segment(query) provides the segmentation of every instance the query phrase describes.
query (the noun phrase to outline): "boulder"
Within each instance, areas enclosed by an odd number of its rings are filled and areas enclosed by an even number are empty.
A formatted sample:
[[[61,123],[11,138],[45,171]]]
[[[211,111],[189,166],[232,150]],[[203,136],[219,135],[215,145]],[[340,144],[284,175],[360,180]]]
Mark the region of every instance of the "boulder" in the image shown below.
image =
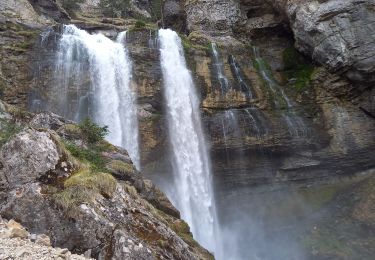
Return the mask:
[[[62,117],[58,115],[51,112],[43,112],[37,114],[31,119],[30,123],[29,123],[31,127],[38,128],[42,128],[56,130],[60,128],[62,126],[67,123],[73,123],[70,121],[66,120]]]
[[[33,6],[37,13],[44,16],[49,17],[56,21],[61,22],[67,22],[71,19],[69,15],[66,10],[64,10],[60,4],[60,2],[56,0],[29,0],[29,1]]]
[[[54,22],[46,18],[38,15],[38,14],[30,3],[30,1],[24,0],[2,0],[0,7],[0,22],[10,21],[10,22],[23,24],[30,27],[36,28],[40,28],[49,25]]]
[[[6,226],[8,230],[8,234],[9,238],[26,238],[30,235],[29,234],[25,228],[19,223],[15,221],[12,218],[6,225]]]
[[[243,21],[244,17],[242,13],[240,8],[240,4],[236,1],[232,0],[200,0],[196,1],[187,1],[185,8],[187,16],[187,26],[189,31],[196,31],[203,32],[208,35],[215,36],[232,35],[234,25],[242,21]]]
[[[288,17],[290,25],[293,31],[296,43],[295,44],[298,50],[308,55],[317,62],[329,68],[331,71],[341,73],[354,82],[359,82],[367,84],[375,82],[375,43],[373,39],[375,32],[375,2],[372,0],[342,0],[320,1],[296,1],[272,0],[273,3],[277,9]]]
[[[29,182],[35,181],[41,177],[49,171],[54,170],[60,158],[57,146],[51,138],[50,133],[45,131],[39,131],[32,129],[28,129],[12,137],[2,148],[0,152],[0,161],[1,165],[0,174],[0,180],[3,187],[8,188],[13,188]]]

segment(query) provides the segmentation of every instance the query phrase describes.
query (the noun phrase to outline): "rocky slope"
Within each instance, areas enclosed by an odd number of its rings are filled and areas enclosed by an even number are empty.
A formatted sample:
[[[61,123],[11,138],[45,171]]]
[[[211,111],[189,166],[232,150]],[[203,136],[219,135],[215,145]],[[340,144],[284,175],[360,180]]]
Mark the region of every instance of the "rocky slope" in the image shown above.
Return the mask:
[[[0,250],[0,257],[3,259],[65,259],[79,260],[90,259],[83,256],[72,254],[68,249],[54,248],[50,247],[50,241],[49,237],[43,234],[39,235],[33,234],[29,234],[23,226],[13,220],[7,221],[3,219],[0,219],[0,243],[2,247]]]
[[[55,54],[60,33],[59,23],[72,23],[93,33],[100,32],[114,38],[119,31],[128,30],[126,45],[133,62],[133,84],[138,94],[143,173],[167,191],[172,175],[168,153],[167,132],[156,29],[162,24],[180,31],[187,60],[202,99],[202,112],[205,127],[211,146],[215,187],[222,225],[246,234],[239,241],[245,240],[250,232],[259,237],[270,235],[278,242],[285,235],[281,230],[301,230],[292,222],[302,209],[314,209],[318,213],[308,210],[299,218],[308,220],[301,229],[309,229],[307,233],[298,233],[295,237],[307,237],[305,258],[318,259],[326,258],[347,259],[360,252],[362,259],[371,258],[373,251],[364,249],[374,231],[373,213],[369,207],[374,192],[366,184],[372,182],[375,152],[374,121],[375,110],[374,69],[375,46],[373,41],[374,27],[374,0],[285,1],[281,0],[224,1],[220,0],[165,1],[163,6],[153,6],[150,1],[131,1],[140,10],[131,18],[107,18],[96,1],[86,1],[74,12],[66,13],[56,1],[15,1],[7,0],[0,8],[0,37],[1,45],[0,88],[3,99],[10,103],[25,107],[58,97],[51,89]],[[87,232],[87,242],[74,229],[79,247],[75,248],[73,243],[66,247],[81,253],[90,248],[96,258],[110,251],[125,254],[116,246],[103,242],[110,238],[117,243],[123,239],[110,224],[121,225],[122,221],[106,212],[136,208],[144,217],[134,226],[119,229],[126,233],[135,244],[142,243],[142,254],[150,250],[158,255],[178,258],[184,250],[177,237],[171,249],[164,243],[171,232],[163,223],[155,235],[153,226],[145,223],[159,223],[159,218],[150,213],[149,203],[170,216],[161,215],[168,223],[171,216],[178,217],[178,213],[163,196],[153,200],[153,195],[161,192],[137,175],[132,174],[124,176],[116,172],[108,165],[108,169],[118,180],[113,197],[98,196],[95,204],[79,209],[80,214],[84,214],[84,221],[75,219],[76,226]],[[53,202],[43,200],[51,191],[42,189],[45,180],[39,180],[49,169],[33,170],[35,176],[30,180],[23,180],[24,176],[16,176],[5,184],[12,191],[3,212],[11,219],[18,208],[25,207],[33,199],[40,209]],[[47,225],[40,227],[23,219],[31,227],[49,231],[52,240],[65,245],[68,235],[62,228],[72,222],[60,222],[62,212],[50,209],[56,230]],[[42,128],[51,128],[64,138],[75,140],[71,133],[66,135],[59,119],[42,114],[37,121],[48,121]],[[19,138],[49,139],[50,131],[34,131],[22,132]],[[336,224],[336,216],[340,221],[332,236],[314,231],[316,222],[327,230]],[[351,183],[343,188],[340,181],[347,182],[347,177],[364,174],[370,178]],[[21,207],[14,198],[18,192],[12,183],[23,183]],[[49,159],[52,166],[62,156],[49,141],[47,147],[58,152]],[[266,234],[255,229],[253,222],[270,224]],[[218,63],[230,89],[222,94],[223,78],[218,77]],[[138,190],[135,202],[129,197],[133,191],[121,181],[127,181]],[[87,231],[89,223],[104,222],[94,231]],[[347,230],[354,230],[353,242],[336,237],[349,237]],[[133,223],[136,213],[131,211],[123,217]],[[216,42],[219,62],[215,59],[211,42]],[[293,189],[294,200],[282,192]],[[242,221],[241,213],[246,217],[241,227],[232,223]],[[60,191],[61,186],[53,184],[51,192]],[[334,243],[318,243],[323,236]],[[139,224],[144,231],[151,230],[147,236],[138,230]],[[14,149],[16,139],[7,146],[9,150]],[[270,216],[270,207],[279,219]],[[242,247],[240,242],[232,244],[233,248]],[[362,224],[368,228],[369,234],[361,229]],[[254,249],[262,248],[262,244],[254,244]],[[99,209],[99,216],[89,213]],[[123,241],[125,248],[135,248]],[[262,252],[266,255],[269,251],[266,247]],[[35,167],[31,161],[26,167]],[[170,250],[177,253],[173,256],[169,255]],[[337,202],[341,210],[334,209]],[[13,169],[13,165],[9,164],[6,169]],[[134,15],[134,8],[127,13]]]
[[[193,239],[186,223],[179,219],[179,213],[160,190],[136,171],[126,152],[103,141],[88,146],[84,135],[79,127],[53,114],[45,113],[33,115],[1,103],[2,133],[0,157],[1,168],[0,173],[0,212],[3,217],[15,219],[28,228],[29,232],[49,235],[53,245],[100,259],[172,259],[207,259],[211,255],[199,246]]]

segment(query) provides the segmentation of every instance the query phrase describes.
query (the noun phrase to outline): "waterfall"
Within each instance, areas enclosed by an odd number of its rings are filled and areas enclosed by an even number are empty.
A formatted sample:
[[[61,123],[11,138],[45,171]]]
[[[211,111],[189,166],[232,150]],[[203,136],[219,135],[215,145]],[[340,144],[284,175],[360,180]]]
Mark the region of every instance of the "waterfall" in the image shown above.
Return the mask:
[[[281,112],[282,114],[281,116],[285,122],[288,128],[289,134],[293,137],[306,137],[308,134],[308,130],[302,118],[298,116],[294,108],[293,102],[289,98],[285,93],[281,86],[277,83],[272,74],[272,71],[267,66],[265,62],[261,56],[258,48],[253,46],[253,52],[255,59],[256,65],[258,66],[258,70],[261,76],[273,94],[273,101],[276,108],[281,110],[283,106],[287,109]]]
[[[230,55],[229,58],[229,62],[231,66],[232,70],[233,73],[236,78],[239,85],[239,89],[245,93],[249,99],[253,99],[253,94],[250,88],[246,82],[245,82],[243,77],[241,71],[240,67],[238,63],[233,55]]]
[[[214,62],[213,66],[214,66],[217,78],[220,84],[220,86],[221,94],[224,95],[229,89],[229,82],[224,73],[224,68],[223,64],[220,60],[220,57],[217,48],[216,43],[211,43],[212,52],[214,60]]]
[[[195,239],[200,242],[203,246],[212,251],[215,251],[215,225],[216,217],[211,179],[211,174],[208,150],[205,143],[201,122],[199,107],[199,101],[190,72],[187,68],[181,41],[176,32],[169,29],[161,29],[159,32],[159,37],[161,57],[161,63],[165,89],[164,92],[166,101],[169,133],[174,167],[176,193],[171,198],[180,211],[183,219],[187,221],[191,228]]]
[[[56,77],[56,85],[51,91],[52,100],[49,105],[49,110],[55,111],[72,120],[80,121],[86,117],[91,117],[97,124],[108,126],[110,132],[107,138],[110,142],[126,149],[136,167],[140,168],[138,140],[138,126],[136,102],[136,95],[130,87],[131,71],[131,63],[123,43],[126,37],[126,32],[120,33],[116,43],[100,33],[91,35],[85,31],[79,29],[73,25],[64,25],[62,37],[59,41],[55,73]]]

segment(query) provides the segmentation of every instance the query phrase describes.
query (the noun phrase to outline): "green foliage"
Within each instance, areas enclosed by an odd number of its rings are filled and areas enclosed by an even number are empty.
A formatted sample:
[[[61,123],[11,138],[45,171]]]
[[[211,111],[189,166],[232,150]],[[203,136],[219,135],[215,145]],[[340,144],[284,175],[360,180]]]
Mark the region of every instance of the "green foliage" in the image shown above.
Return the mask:
[[[82,162],[87,163],[89,163],[93,171],[102,171],[105,169],[106,161],[101,155],[100,152],[101,152],[99,148],[94,146],[89,147],[89,149],[75,145],[76,144],[68,142],[64,144],[66,148],[71,154],[73,156]]]
[[[1,76],[0,74],[0,97],[2,97],[7,86],[7,84],[6,80],[4,80]]]
[[[64,182],[64,189],[59,192],[57,192],[51,188],[48,189],[54,193],[52,197],[55,203],[63,209],[67,215],[71,217],[75,217],[78,213],[78,206],[84,203],[91,204],[95,200],[96,196],[100,194],[106,197],[111,197],[116,189],[116,180],[110,174],[106,173],[97,172],[97,173],[91,171],[87,169],[83,169],[73,175]]]
[[[79,8],[79,5],[78,4],[82,3],[86,0],[61,0],[62,7],[68,11],[73,11]]]
[[[186,50],[192,49],[193,47],[193,46],[189,40],[188,37],[184,36],[186,35],[179,34],[183,48]]]
[[[135,172],[134,166],[132,164],[126,163],[122,161],[116,160],[112,160],[108,165],[107,167],[115,172],[119,174],[131,174]]]
[[[77,187],[81,187],[82,189],[86,189],[96,191],[104,196],[108,197],[112,196],[116,186],[116,182],[115,178],[111,175],[107,173],[97,172],[92,172],[87,169],[83,169],[72,176],[65,181],[64,186],[66,188]]]
[[[145,22],[141,20],[137,20],[135,24],[135,28],[140,29],[140,28],[144,28],[146,25],[146,23]]]
[[[96,124],[93,122],[88,118],[87,118],[79,124],[79,128],[80,128],[85,142],[89,144],[94,144],[104,139],[105,136],[109,133],[108,126],[101,127]]]
[[[261,72],[265,72],[268,76],[268,78],[276,84],[278,85],[278,83],[274,77],[272,71],[271,66],[262,58],[256,58],[258,59],[253,59],[253,65],[254,67],[258,72],[263,80],[264,85],[266,86],[273,83],[268,82],[263,78],[265,77],[261,75]],[[276,100],[280,109],[287,109],[288,105],[280,90],[277,90],[277,93],[273,93],[270,89],[270,87],[267,88],[269,102],[270,104],[274,104],[275,99]]]
[[[293,84],[296,89],[300,91],[306,87],[309,83],[314,69],[313,65],[308,62],[295,48],[288,48],[283,51],[283,60],[284,64],[285,74],[288,79],[292,79],[294,80]]]
[[[58,130],[65,133],[70,136],[79,137],[83,134],[82,133],[81,129],[78,125],[74,124],[65,124]]]
[[[10,122],[0,121],[0,147],[4,145],[12,136],[18,133],[22,130],[22,128],[16,124],[12,122]]]

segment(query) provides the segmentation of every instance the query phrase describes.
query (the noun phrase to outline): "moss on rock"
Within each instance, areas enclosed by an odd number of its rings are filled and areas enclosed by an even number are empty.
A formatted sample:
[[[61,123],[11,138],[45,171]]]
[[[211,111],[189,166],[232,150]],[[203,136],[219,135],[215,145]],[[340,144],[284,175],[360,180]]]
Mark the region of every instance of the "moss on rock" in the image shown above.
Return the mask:
[[[107,166],[107,168],[108,168],[119,174],[124,174],[124,175],[128,174],[132,174],[135,173],[135,169],[133,165],[129,163],[126,163],[122,161],[116,160],[111,160]]]
[[[312,75],[314,71],[314,67],[311,63],[307,61],[308,60],[294,48],[288,48],[283,51],[284,74],[289,81],[292,82],[292,86],[294,86],[297,91],[303,90],[309,84]]]

